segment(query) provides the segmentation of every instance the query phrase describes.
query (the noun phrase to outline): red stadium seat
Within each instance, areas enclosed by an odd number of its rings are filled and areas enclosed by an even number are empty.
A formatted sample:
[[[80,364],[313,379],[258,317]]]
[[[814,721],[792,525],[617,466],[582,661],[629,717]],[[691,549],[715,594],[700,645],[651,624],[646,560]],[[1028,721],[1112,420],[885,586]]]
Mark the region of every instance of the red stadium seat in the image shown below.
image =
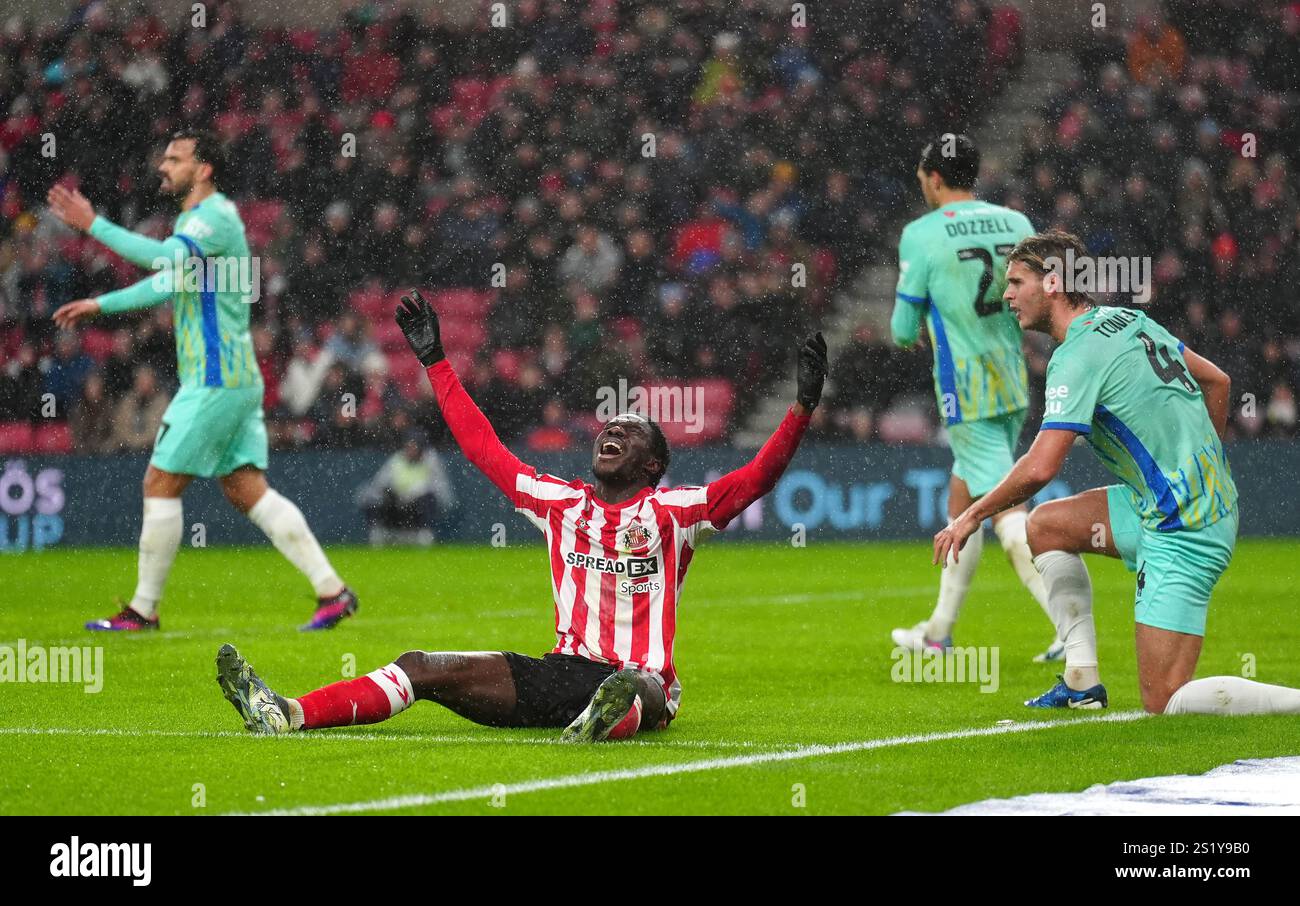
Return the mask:
[[[486,339],[486,329],[482,321],[462,318],[440,318],[440,323],[443,341],[446,346],[466,349],[472,352],[476,352]]]
[[[473,368],[474,358],[472,353],[459,349],[447,350],[447,359],[457,374],[463,377],[469,373]]]
[[[72,438],[70,428],[66,422],[41,424],[34,432],[32,447],[36,453],[68,453],[72,451]]]
[[[436,291],[425,291],[426,298],[430,298],[440,316],[456,316],[464,318],[479,319],[485,318],[495,297],[493,293],[464,289],[452,289]]]
[[[391,320],[392,313],[396,309],[398,297],[385,294],[382,290],[377,288],[371,289],[363,288],[352,293],[349,297],[349,306],[365,320],[374,322],[384,319]]]
[[[371,329],[374,340],[385,353],[392,353],[410,349],[404,335],[394,319],[389,318],[375,321],[371,324]]]
[[[663,381],[651,387],[681,388],[683,396],[677,399],[685,405],[685,395],[690,393],[690,411],[650,412],[658,416],[666,438],[674,446],[695,446],[720,440],[725,436],[735,400],[735,390],[730,380],[723,378],[705,378],[687,382]],[[694,408],[697,400],[701,402],[699,410]]]
[[[97,363],[101,363],[111,355],[113,342],[112,332],[102,329],[91,328],[84,331],[81,335],[82,350]]]
[[[622,343],[633,343],[642,335],[642,325],[639,319],[631,317],[620,317],[612,321],[609,326]]]
[[[522,354],[515,350],[500,349],[493,354],[492,361],[494,370],[501,379],[512,384],[517,383],[522,363]]]
[[[5,422],[0,424],[0,454],[7,453],[27,453],[33,450],[33,430],[31,424],[27,422]]]
[[[1021,14],[1015,7],[1008,5],[999,5],[991,11],[987,33],[988,63],[992,69],[1018,65],[1023,55],[1023,30]]]
[[[284,210],[284,203],[278,200],[246,201],[239,206],[240,216],[244,223],[250,246],[260,246],[268,242],[274,234],[274,226]]]
[[[408,352],[396,352],[388,357],[389,376],[400,393],[407,399],[417,399],[426,394],[423,385],[428,382],[424,367],[414,355]]]
[[[451,92],[452,104],[471,121],[476,121],[487,113],[492,93],[492,84],[486,80],[474,78],[463,78],[452,81]]]

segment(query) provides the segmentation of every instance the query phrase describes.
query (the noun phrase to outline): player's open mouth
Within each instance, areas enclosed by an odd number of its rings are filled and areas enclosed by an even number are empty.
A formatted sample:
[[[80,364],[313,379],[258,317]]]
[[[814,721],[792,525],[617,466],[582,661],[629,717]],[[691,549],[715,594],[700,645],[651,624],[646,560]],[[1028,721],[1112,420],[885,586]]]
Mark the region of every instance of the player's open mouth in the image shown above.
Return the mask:
[[[622,441],[616,438],[607,438],[599,445],[598,456],[601,458],[613,458],[621,455],[624,451],[625,447]]]

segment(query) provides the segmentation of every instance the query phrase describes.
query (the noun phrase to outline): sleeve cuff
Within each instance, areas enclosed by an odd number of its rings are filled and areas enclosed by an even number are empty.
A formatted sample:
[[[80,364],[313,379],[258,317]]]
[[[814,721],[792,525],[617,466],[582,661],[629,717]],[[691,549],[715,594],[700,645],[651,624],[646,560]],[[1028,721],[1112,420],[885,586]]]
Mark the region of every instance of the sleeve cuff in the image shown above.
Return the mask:
[[[1091,430],[1091,426],[1087,424],[1059,421],[1044,421],[1041,425],[1040,430],[1066,430],[1085,435],[1090,434]]]

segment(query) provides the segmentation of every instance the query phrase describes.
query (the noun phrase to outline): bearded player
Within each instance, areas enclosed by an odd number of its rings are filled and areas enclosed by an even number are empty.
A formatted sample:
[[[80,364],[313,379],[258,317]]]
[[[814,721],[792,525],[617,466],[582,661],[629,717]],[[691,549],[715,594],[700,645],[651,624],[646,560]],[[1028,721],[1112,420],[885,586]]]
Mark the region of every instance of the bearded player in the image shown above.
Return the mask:
[[[304,630],[329,629],[358,608],[357,598],[335,572],[297,506],[268,486],[268,444],[262,408],[264,390],[249,331],[252,287],[240,278],[254,274],[244,227],[234,204],[215,188],[221,173],[222,149],[210,132],[189,130],[174,134],[159,165],[162,192],[179,200],[181,211],[172,236],[161,241],[129,231],[95,214],[90,202],[78,192],[55,185],[47,197],[53,213],[67,225],[90,235],[129,261],[156,272],[130,287],[66,304],[53,313],[56,324],[63,329],[96,317],[140,309],[172,300],[180,387],[164,414],[143,484],[143,519],[139,543],[138,582],[132,599],[118,614],[86,623],[86,629],[106,631],[157,630],[160,599],[183,534],[182,494],[195,477],[216,477],[228,501],[263,531],[286,558],[312,583],[318,607]]]
[[[923,322],[927,325],[934,357],[935,392],[947,429],[954,460],[948,493],[948,518],[953,518],[994,487],[1011,468],[1029,402],[1020,328],[1002,302],[1005,257],[1017,241],[1034,232],[1023,213],[976,199],[973,192],[980,165],[980,152],[967,136],[948,133],[923,148],[916,175],[930,212],[906,225],[899,243],[899,276],[891,329],[895,344],[906,348],[916,342]],[[914,650],[951,648],[953,629],[981,558],[983,531],[972,533],[960,559],[942,572],[936,604],[928,621],[892,631],[893,644]],[[998,513],[992,526],[1010,563],[1031,595],[1046,610],[1046,591],[1033,563],[1026,539],[1027,510],[1022,505]],[[1063,650],[1058,638],[1035,661],[1058,660]]]
[[[1047,333],[1059,344],[1048,364],[1045,419],[1031,447],[1002,481],[934,537],[935,563],[941,563],[976,531],[984,519],[1028,499],[1055,477],[1076,439],[1083,435],[1119,483],[1038,506],[1029,519],[1028,540],[1048,590],[1048,606],[1065,646],[1066,671],[1054,687],[1026,704],[1032,707],[1094,709],[1108,706],[1107,691],[1100,681],[1090,579],[1080,553],[1094,553],[1121,559],[1136,578],[1135,610],[1137,665],[1143,707],[1149,712],[1224,714],[1300,713],[1300,690],[1228,676],[1193,679],[1203,641],[1211,592],[1232,558],[1239,522],[1238,497],[1222,442],[1230,398],[1230,378],[1212,363],[1193,352],[1139,309],[1095,306],[1087,296],[1067,289],[1062,262],[1085,260],[1087,248],[1072,234],[1052,231],[1023,240],[1010,253],[1005,297],[1023,329]]]
[[[539,659],[512,652],[408,652],[366,677],[335,683],[292,700],[272,692],[231,645],[223,646],[217,655],[218,683],[251,732],[269,734],[384,721],[421,699],[435,702],[476,723],[499,727],[566,727],[563,737],[576,742],[626,738],[641,729],[663,728],[677,713],[681,689],[673,661],[678,604],[688,568],[699,544],[772,489],[792,458],[820,397],[827,369],[826,345],[820,334],[809,338],[799,351],[797,401],[753,461],[703,487],[657,488],[669,464],[669,448],[659,426],[637,415],[621,415],[606,423],[595,439],[591,460],[595,484],[538,473],[508,451],[464,389],[444,355],[436,313],[417,292],[403,298],[396,319],[429,376],[444,418],[463,453],[546,538],[557,642],[553,650]]]

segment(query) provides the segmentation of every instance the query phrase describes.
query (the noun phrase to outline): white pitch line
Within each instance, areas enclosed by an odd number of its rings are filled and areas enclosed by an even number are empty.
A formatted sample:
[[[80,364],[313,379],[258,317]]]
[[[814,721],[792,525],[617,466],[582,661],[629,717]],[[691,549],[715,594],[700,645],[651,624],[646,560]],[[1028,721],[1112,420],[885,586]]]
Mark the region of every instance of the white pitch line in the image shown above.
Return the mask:
[[[901,746],[1019,733],[1096,723],[1130,722],[1147,717],[1143,711],[1128,711],[1074,720],[1041,721],[826,745],[817,744],[776,751],[616,770],[597,771],[505,784],[457,789],[436,793],[419,793],[367,801],[276,809],[254,812],[235,812],[227,814],[262,816],[315,816],[393,810],[456,802],[587,786],[627,780],[634,780],[793,761]]]
[[[320,742],[325,740],[378,742],[410,742],[444,744],[561,746],[573,748],[558,738],[514,736],[504,732],[500,735],[452,734],[389,734],[358,732],[314,732],[286,734],[273,739]],[[247,732],[233,731],[172,731],[156,729],[0,727],[0,735],[96,737],[210,739],[262,739]],[[786,744],[780,742],[681,740],[647,738],[629,741],[628,745],[644,748],[689,749],[753,749],[778,747]]]

